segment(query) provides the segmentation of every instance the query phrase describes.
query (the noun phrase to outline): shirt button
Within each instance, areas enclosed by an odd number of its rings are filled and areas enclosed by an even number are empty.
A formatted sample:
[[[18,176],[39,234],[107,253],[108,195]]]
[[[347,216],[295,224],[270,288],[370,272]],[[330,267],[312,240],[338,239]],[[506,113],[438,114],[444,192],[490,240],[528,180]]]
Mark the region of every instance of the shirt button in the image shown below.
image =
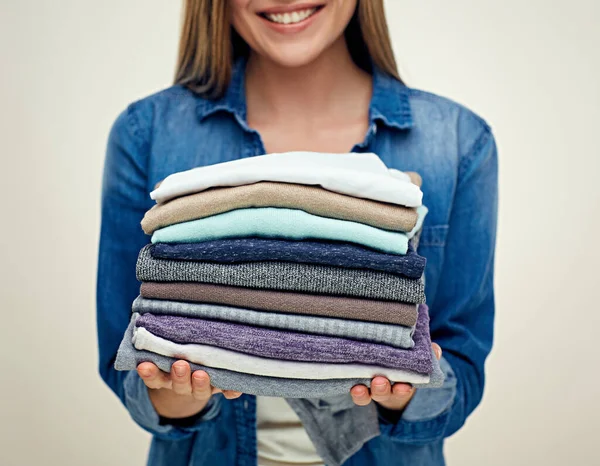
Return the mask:
[[[248,400],[244,400],[244,409],[247,410],[248,410],[248,405],[249,407]]]

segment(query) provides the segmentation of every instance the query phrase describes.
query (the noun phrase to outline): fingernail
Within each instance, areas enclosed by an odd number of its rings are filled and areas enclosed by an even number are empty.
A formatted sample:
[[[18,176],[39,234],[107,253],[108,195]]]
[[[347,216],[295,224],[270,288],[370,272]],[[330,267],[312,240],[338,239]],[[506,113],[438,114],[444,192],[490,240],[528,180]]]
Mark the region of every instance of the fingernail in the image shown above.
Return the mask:
[[[197,385],[201,388],[205,387],[206,383],[207,382],[205,377],[199,375],[195,375],[193,376],[195,384]]]
[[[412,389],[412,387],[408,385],[403,385],[400,385],[397,390],[400,393],[398,394],[403,394],[405,395],[410,393]]]
[[[185,375],[186,369],[185,367],[181,366],[176,364],[176,365],[173,366],[173,369],[176,375],[180,377]]]
[[[385,391],[385,388],[386,384],[384,383],[380,383],[378,384],[373,384],[372,387],[373,391],[374,391],[377,393],[381,393]]]
[[[440,347],[438,346],[434,347],[434,349],[436,356],[438,360],[441,359],[441,354],[442,352]]]
[[[365,388],[361,387],[361,388],[354,390],[354,396],[357,397],[361,398],[366,396],[367,394],[367,392]]]

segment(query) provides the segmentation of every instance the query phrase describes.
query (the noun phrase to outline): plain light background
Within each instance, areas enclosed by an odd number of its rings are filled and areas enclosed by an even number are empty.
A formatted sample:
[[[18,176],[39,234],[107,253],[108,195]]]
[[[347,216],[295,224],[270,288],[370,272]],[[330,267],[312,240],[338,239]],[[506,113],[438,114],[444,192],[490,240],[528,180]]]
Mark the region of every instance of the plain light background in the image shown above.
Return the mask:
[[[593,0],[520,1],[440,0],[421,1],[387,0],[387,14],[401,73],[410,85],[453,98],[481,114],[494,128],[500,151],[501,206],[496,269],[497,305],[496,344],[487,366],[488,381],[483,403],[459,433],[447,441],[447,463],[460,466],[600,464],[597,442],[600,391],[595,334],[600,327],[597,292],[598,284],[600,209],[600,52],[600,2]],[[0,136],[2,161],[0,251],[0,345],[2,361],[0,408],[0,464],[7,466],[53,465],[144,465],[149,438],[132,420],[97,374],[94,304],[101,171],[108,128],[125,105],[171,84],[176,55],[181,2],[161,0],[1,0],[0,5]]]

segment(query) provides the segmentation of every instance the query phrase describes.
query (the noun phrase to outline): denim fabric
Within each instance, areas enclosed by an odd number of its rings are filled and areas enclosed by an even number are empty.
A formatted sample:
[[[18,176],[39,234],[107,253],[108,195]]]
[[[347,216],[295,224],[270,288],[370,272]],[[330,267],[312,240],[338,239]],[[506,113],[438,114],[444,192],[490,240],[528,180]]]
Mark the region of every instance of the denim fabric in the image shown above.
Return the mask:
[[[350,466],[381,465],[443,465],[443,439],[457,431],[481,400],[484,383],[484,363],[492,345],[494,309],[493,274],[497,211],[497,148],[489,126],[473,112],[445,98],[406,87],[375,68],[369,129],[363,142],[350,149],[355,152],[376,152],[388,167],[419,172],[423,178],[423,203],[430,208],[419,242],[419,254],[428,259],[425,272],[427,302],[430,306],[432,339],[443,347],[448,381],[451,370],[457,382],[438,389],[419,390],[397,422],[380,419],[381,435],[369,441],[343,464]],[[145,212],[154,204],[148,196],[155,184],[170,174],[195,167],[266,153],[259,134],[247,125],[244,89],[244,62],[237,63],[227,93],[218,100],[201,99],[182,86],[174,86],[129,105],[117,118],[109,137],[104,173],[97,295],[97,319],[101,375],[141,426],[154,434],[148,465],[256,465],[255,397],[247,395],[233,401],[217,399],[193,427],[162,426],[134,372],[117,372],[113,366],[119,344],[130,319],[131,304],[140,290],[134,271],[138,252],[149,240],[139,226]]]

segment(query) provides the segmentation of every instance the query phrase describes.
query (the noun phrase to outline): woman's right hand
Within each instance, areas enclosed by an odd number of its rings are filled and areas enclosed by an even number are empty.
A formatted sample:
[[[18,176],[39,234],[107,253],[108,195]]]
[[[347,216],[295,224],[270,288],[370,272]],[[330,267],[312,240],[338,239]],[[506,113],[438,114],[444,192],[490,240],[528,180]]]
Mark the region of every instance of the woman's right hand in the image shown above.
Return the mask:
[[[183,360],[174,362],[169,373],[162,372],[155,364],[148,362],[141,363],[137,367],[137,372],[148,388],[150,399],[156,411],[160,416],[168,418],[184,418],[192,416],[200,412],[206,405],[214,393],[222,393],[227,399],[233,399],[241,396],[241,392],[219,389],[211,386],[209,376],[205,371],[199,370],[192,372],[189,363]]]

